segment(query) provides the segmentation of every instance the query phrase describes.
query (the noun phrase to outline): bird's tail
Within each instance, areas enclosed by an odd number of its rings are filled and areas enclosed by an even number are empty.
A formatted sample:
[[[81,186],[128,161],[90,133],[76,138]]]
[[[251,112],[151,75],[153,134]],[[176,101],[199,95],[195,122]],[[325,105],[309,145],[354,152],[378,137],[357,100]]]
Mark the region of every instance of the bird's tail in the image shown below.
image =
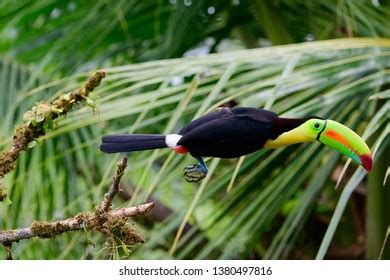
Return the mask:
[[[126,152],[146,150],[164,148],[168,147],[165,135],[147,134],[124,134],[122,135],[119,134],[115,135],[109,135],[102,137],[102,142],[100,146],[100,150],[105,153],[113,153]]]

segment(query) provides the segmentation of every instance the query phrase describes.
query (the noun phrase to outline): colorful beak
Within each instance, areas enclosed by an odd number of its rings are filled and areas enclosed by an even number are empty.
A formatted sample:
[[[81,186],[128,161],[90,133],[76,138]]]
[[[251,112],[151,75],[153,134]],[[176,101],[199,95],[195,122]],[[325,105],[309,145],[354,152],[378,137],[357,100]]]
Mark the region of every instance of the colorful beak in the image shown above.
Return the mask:
[[[372,156],[370,150],[365,142],[353,131],[347,127],[337,122],[330,120],[326,120],[326,124],[323,130],[318,134],[317,139],[322,143],[332,148],[349,157],[358,164],[362,165],[368,173],[372,168]]]

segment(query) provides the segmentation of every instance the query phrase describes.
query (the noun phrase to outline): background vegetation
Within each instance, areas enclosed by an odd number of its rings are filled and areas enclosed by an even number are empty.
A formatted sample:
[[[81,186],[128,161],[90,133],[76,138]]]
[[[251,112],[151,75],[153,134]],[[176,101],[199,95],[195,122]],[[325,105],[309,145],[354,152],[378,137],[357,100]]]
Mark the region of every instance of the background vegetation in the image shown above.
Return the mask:
[[[119,247],[115,257],[145,259],[215,259],[270,258],[274,259],[353,258],[390,258],[390,246],[386,239],[390,219],[389,158],[390,10],[388,1],[270,1],[260,0],[204,1],[200,0],[110,1],[105,0],[91,1],[18,1],[4,0],[0,4],[0,148],[9,147],[15,124],[22,122],[23,114],[39,100],[50,100],[79,86],[94,69],[105,68],[108,76],[91,98],[94,108],[80,107],[54,123],[55,127],[33,147],[22,155],[15,171],[4,180],[12,205],[0,204],[0,230],[27,226],[34,220],[55,220],[93,209],[108,189],[119,156],[105,155],[98,150],[101,135],[114,132],[173,133],[190,121],[222,105],[239,105],[270,109],[284,116],[318,115],[336,120],[351,127],[366,139],[375,154],[374,170],[370,175],[318,143],[299,145],[273,151],[265,150],[234,160],[208,159],[210,175],[199,184],[187,183],[182,176],[183,167],[193,163],[193,158],[179,156],[165,150],[134,153],[130,155],[128,169],[122,180],[124,191],[114,206],[130,206],[154,199],[159,203],[150,217],[134,222],[134,227],[145,236],[146,244],[136,246],[129,252]],[[14,257],[20,259],[100,259],[109,257],[108,247],[100,237],[81,232],[65,234],[54,239],[22,241],[12,247]],[[6,250],[0,250],[0,257],[6,257]]]

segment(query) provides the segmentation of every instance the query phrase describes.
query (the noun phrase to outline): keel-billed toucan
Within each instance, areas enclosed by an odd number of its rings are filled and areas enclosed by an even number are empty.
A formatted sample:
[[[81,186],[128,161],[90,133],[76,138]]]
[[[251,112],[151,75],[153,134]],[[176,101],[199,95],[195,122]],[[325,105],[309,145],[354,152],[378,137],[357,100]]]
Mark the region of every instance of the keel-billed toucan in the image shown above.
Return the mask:
[[[182,154],[189,153],[197,159],[198,163],[183,170],[187,181],[198,181],[206,176],[208,169],[202,158],[205,157],[234,158],[249,154],[263,148],[276,148],[298,143],[308,142],[316,140],[337,150],[365,168],[369,172],[372,167],[372,157],[369,149],[365,142],[354,132],[345,126],[335,121],[322,119],[318,117],[296,118],[279,118],[276,113],[266,110],[243,107],[223,108],[215,112],[210,113],[191,122],[176,134],[162,135],[139,134],[117,135],[108,135],[103,137],[100,149],[106,153],[126,152],[164,148],[170,148],[176,152]]]

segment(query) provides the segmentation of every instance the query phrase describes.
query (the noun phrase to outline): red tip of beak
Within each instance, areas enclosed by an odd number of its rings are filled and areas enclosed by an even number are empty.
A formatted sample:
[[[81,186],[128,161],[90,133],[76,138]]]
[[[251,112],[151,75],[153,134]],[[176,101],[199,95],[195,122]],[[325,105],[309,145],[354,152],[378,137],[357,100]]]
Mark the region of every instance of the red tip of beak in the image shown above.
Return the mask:
[[[366,154],[361,156],[360,157],[362,164],[362,165],[368,173],[371,171],[372,167],[372,156],[370,154]]]

